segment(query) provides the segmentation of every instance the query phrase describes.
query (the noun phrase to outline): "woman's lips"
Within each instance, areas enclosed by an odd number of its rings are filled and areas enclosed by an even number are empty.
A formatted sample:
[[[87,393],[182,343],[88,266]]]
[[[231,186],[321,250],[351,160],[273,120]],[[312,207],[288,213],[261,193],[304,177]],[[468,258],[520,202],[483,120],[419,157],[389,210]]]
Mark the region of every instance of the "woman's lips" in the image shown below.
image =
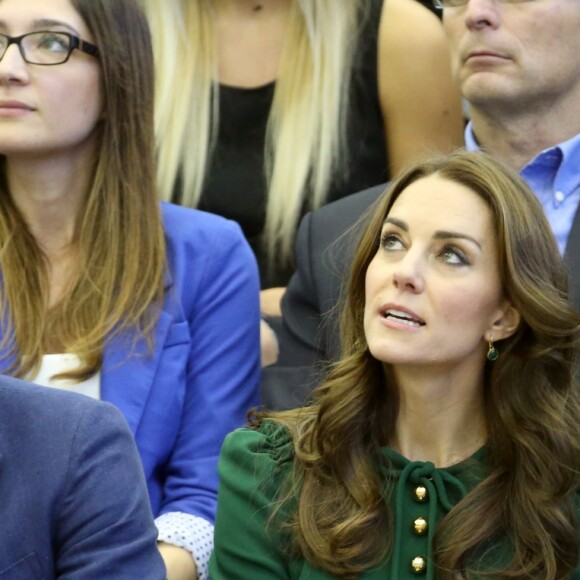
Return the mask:
[[[24,102],[12,100],[0,100],[0,116],[6,117],[10,117],[21,116],[33,111],[35,109]]]
[[[411,310],[401,305],[393,304],[386,304],[380,309],[380,313],[384,320],[399,324],[403,324],[407,326],[417,327],[418,328],[426,325],[425,321],[421,317]]]

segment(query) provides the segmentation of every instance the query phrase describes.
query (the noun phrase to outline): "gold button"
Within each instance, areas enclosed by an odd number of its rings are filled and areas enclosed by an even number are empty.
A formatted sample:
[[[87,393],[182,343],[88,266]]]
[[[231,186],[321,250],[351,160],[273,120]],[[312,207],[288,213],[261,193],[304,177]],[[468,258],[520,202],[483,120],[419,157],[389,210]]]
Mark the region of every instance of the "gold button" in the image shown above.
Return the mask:
[[[425,486],[419,486],[415,489],[415,493],[414,491],[416,501],[421,502],[425,502],[428,498],[428,492]]]
[[[416,556],[411,562],[411,568],[415,574],[422,574],[425,570],[426,566],[426,562],[424,558],[420,556]]]
[[[414,532],[418,535],[423,535],[427,532],[428,526],[428,524],[426,519],[422,517],[419,517],[414,520],[413,524],[413,528]]]

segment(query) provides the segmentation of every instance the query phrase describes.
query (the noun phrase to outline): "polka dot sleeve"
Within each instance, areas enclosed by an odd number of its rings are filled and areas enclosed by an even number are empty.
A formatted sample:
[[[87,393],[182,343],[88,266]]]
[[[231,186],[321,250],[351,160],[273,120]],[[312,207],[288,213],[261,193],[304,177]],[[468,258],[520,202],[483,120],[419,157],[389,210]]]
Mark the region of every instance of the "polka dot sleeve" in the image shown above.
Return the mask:
[[[208,562],[213,549],[213,535],[214,529],[212,524],[202,518],[181,512],[169,512],[154,519],[159,532],[158,541],[162,541],[185,549],[191,553],[196,563],[199,580],[208,580]]]

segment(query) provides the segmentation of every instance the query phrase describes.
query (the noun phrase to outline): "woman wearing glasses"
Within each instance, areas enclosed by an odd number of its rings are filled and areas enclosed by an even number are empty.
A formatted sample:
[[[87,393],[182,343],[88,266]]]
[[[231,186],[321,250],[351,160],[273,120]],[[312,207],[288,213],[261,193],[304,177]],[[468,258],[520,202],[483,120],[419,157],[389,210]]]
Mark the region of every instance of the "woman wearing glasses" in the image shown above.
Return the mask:
[[[258,276],[255,262],[237,224],[209,214],[156,202],[153,127],[153,60],[146,21],[133,0],[0,0],[0,266],[2,298],[0,305],[0,371],[39,383],[76,391],[114,403],[124,415],[136,439],[147,480],[153,512],[160,532],[159,545],[171,579],[203,576],[211,544],[217,485],[216,462],[223,436],[242,422],[247,408],[257,403],[259,364],[259,331]]]
[[[316,392],[312,407],[256,417],[252,427],[229,434],[222,451],[215,549],[209,569],[213,580],[324,580],[329,579],[402,580],[420,577],[429,580],[492,579],[547,580],[579,579],[580,451],[580,409],[574,369],[580,343],[580,317],[568,300],[566,269],[540,204],[518,175],[481,153],[458,153],[413,167],[394,182],[369,215],[354,258],[342,318],[342,357]]]

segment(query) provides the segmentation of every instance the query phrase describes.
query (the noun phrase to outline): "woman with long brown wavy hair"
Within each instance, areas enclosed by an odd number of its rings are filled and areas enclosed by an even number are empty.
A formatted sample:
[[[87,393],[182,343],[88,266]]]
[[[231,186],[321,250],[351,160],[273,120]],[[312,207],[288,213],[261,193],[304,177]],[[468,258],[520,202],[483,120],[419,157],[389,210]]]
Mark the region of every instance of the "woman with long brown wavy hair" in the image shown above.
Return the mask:
[[[566,271],[539,202],[516,174],[484,154],[459,152],[419,164],[398,178],[370,212],[355,255],[342,314],[342,357],[318,388],[312,406],[283,413],[257,413],[250,427],[229,435],[222,450],[214,556],[209,566],[213,580],[295,578],[314,580],[330,577],[401,580],[419,575],[429,578],[520,578],[541,580],[580,577],[578,522],[579,446],[580,416],[574,371],[580,334],[580,317],[568,302]]]

